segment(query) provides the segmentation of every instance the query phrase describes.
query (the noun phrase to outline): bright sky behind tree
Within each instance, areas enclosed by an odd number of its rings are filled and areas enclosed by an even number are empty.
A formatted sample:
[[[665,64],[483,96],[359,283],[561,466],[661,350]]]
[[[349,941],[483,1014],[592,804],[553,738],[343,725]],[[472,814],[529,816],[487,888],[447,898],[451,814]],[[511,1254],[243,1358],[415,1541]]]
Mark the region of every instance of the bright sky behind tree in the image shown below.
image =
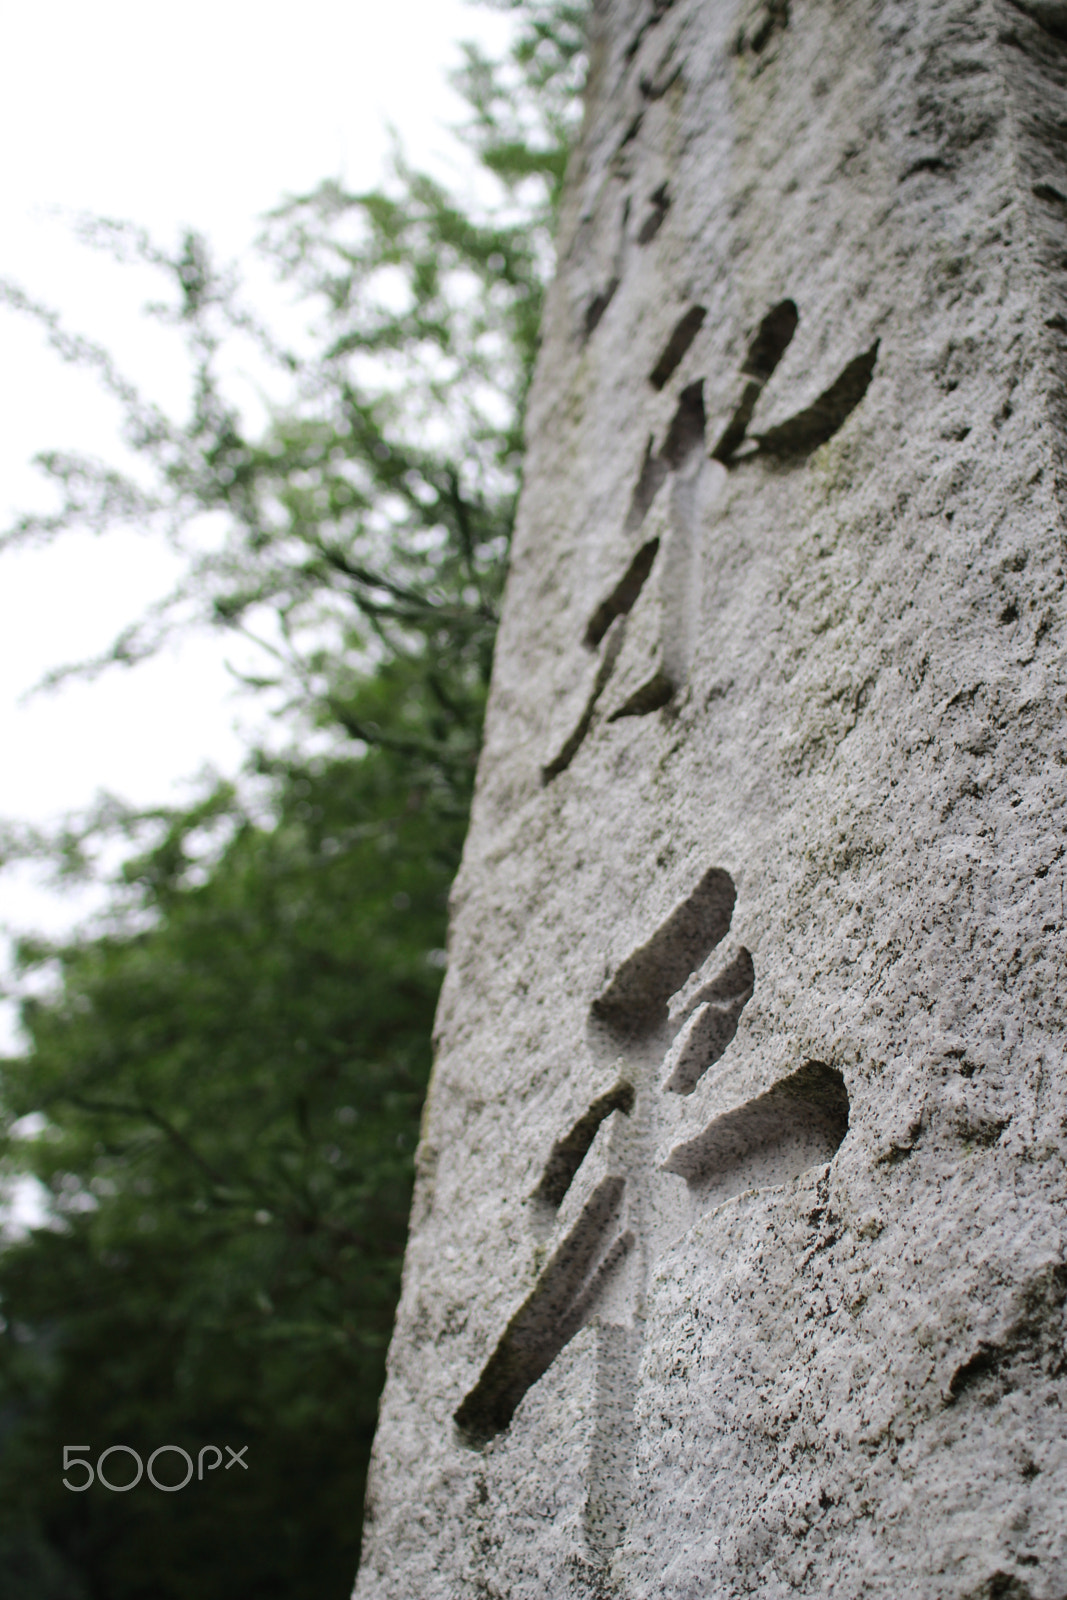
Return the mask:
[[[106,345],[148,394],[180,411],[185,373],[177,342],[138,315],[160,286],[143,269],[123,268],[77,244],[63,215],[89,212],[134,220],[170,247],[184,224],[204,231],[224,258],[243,252],[257,234],[259,217],[285,197],[337,176],[351,187],[371,186],[382,174],[392,125],[411,159],[462,185],[468,159],[447,132],[465,109],[445,81],[463,38],[477,38],[494,51],[507,35],[507,19],[458,0],[309,0],[297,10],[273,0],[190,0],[178,10],[131,0],[48,0],[40,6],[8,8],[0,96],[0,142],[6,154],[4,234],[0,273],[62,311],[68,325]],[[207,761],[233,772],[244,748],[233,725],[259,726],[263,708],[236,694],[225,661],[240,660],[232,639],[194,639],[149,664],[19,703],[45,670],[98,652],[172,581],[178,566],[160,546],[132,536],[65,538],[49,550],[11,553],[0,562],[0,814],[43,822],[88,801],[102,787],[138,804],[167,799]],[[17,509],[48,506],[47,492],[28,463],[35,451],[62,447],[117,456],[116,414],[88,376],[61,366],[35,327],[0,309],[0,525]],[[0,924],[59,931],[78,907],[43,894],[25,874],[0,878]],[[271,306],[272,285],[264,272],[251,286]],[[12,1041],[10,1017],[0,1019],[0,1049]]]

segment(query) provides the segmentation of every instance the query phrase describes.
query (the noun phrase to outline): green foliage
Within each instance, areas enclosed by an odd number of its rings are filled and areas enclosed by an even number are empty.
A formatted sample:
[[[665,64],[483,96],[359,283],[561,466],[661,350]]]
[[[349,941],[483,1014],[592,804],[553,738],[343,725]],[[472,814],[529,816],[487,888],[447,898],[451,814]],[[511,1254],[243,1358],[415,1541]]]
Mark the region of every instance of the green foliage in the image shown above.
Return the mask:
[[[517,13],[518,28],[509,63],[493,63],[474,44],[465,46],[466,64],[454,80],[473,109],[471,139],[484,165],[513,190],[528,177],[547,179],[550,213],[555,216],[575,125],[575,114],[584,77],[584,54],[587,6],[583,3],[569,4],[554,0],[486,0],[495,10]]]
[[[50,681],[153,654],[171,630],[199,623],[225,629],[260,629],[288,704],[330,724],[337,714],[325,680],[341,660],[365,673],[386,658],[435,656],[456,643],[468,692],[485,682],[521,468],[524,401],[535,355],[544,286],[551,268],[554,206],[575,119],[582,62],[582,7],[551,0],[516,0],[517,38],[507,62],[493,63],[471,45],[456,80],[473,108],[467,137],[497,186],[492,200],[459,199],[397,158],[384,188],[355,194],[330,181],[269,217],[260,246],[284,283],[296,289],[315,320],[299,350],[281,343],[242,302],[237,271],[216,266],[205,240],[189,232],[168,252],[130,224],[89,218],[78,225],[85,243],[155,269],[163,279],[163,298],[145,309],[184,338],[191,376],[189,416],[177,422],[144,396],[101,347],[66,331],[56,313],[0,279],[0,301],[38,321],[61,360],[91,369],[121,409],[124,441],[142,470],[127,471],[67,452],[44,453],[37,462],[58,493],[57,511],[23,516],[0,540],[0,548],[50,540],[75,527],[103,531],[124,524],[163,536],[188,559],[176,591],[123,633],[100,661],[59,670]],[[266,427],[254,429],[229,397],[226,376],[244,352],[274,397]]]
[[[151,848],[128,863],[123,924],[95,938],[29,952],[28,961],[57,963],[62,976],[52,998],[24,1006],[33,1050],[3,1067],[7,1117],[45,1113],[46,1130],[17,1146],[20,1162],[48,1187],[58,1225],[7,1249],[0,1266],[5,1318],[4,1400],[24,1421],[0,1461],[0,1502],[41,1518],[92,1594],[346,1593],[356,1553],[356,1516],[399,1278],[415,1138],[427,1071],[445,901],[461,843],[462,821],[410,786],[393,757],[379,751],[360,760],[287,767],[273,774],[275,813],[262,826],[221,795],[229,840],[206,874],[195,871],[195,836],[208,817],[174,817]],[[97,1489],[81,1503],[59,1484],[64,1442],[130,1443],[146,1458],[157,1444],[250,1443],[250,1476],[206,1481],[180,1519],[180,1553],[173,1505],[155,1492],[129,1501]],[[232,1517],[227,1560],[219,1562],[219,1530]]]
[[[178,421],[143,396],[107,355],[9,283],[0,298],[40,323],[61,359],[90,368],[120,407],[130,468],[55,451],[39,459],[58,496],[54,513],[22,517],[0,547],[128,525],[168,540],[186,559],[176,592],[126,630],[100,660],[60,670],[53,679],[144,659],[174,630],[204,625],[257,637],[267,666],[248,683],[271,696],[290,738],[284,758],[254,752],[239,784],[211,783],[190,807],[136,812],[109,798],[50,834],[10,824],[0,832],[0,860],[37,859],[62,880],[100,876],[110,885],[108,909],[91,928],[59,944],[26,938],[20,948],[26,1052],[0,1064],[1,1172],[38,1178],[49,1198],[49,1222],[0,1254],[0,1600],[208,1600],[237,1593],[291,1600],[347,1594],[358,1549],[358,1512],[396,1296],[445,934],[447,897],[466,827],[522,456],[523,416],[582,61],[583,7],[547,0],[506,0],[515,17],[514,49],[498,64],[469,48],[458,79],[472,109],[467,131],[491,197],[459,199],[397,158],[383,188],[359,195],[327,183],[268,218],[261,247],[312,318],[299,338],[280,340],[243,302],[238,280],[193,233],[168,252],[126,223],[84,221],[85,241],[161,274],[162,298],[148,312],[177,330],[189,355],[190,411]],[[63,1445],[105,1447],[248,1445],[249,1471],[217,1472],[172,1498],[155,1490],[77,1495],[61,1487]],[[240,350],[251,357],[270,397],[264,422],[244,415],[228,384]]]

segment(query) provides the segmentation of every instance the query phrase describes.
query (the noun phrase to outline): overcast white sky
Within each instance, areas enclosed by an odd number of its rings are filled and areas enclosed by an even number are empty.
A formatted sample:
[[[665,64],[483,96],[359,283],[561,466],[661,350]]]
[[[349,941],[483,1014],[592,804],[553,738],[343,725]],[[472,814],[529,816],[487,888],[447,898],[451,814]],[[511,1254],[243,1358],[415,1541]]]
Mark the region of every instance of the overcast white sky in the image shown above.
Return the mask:
[[[4,188],[0,273],[62,310],[69,324],[110,346],[145,390],[177,405],[181,370],[164,339],[137,315],[152,283],[77,245],[56,209],[134,219],[170,244],[185,223],[205,231],[224,254],[239,255],[257,233],[258,218],[282,198],[335,175],[356,186],[375,182],[387,153],[389,123],[418,161],[460,173],[462,157],[446,129],[462,117],[462,105],[446,85],[446,69],[459,61],[458,39],[476,37],[495,49],[506,39],[507,19],[459,0],[305,0],[299,8],[273,0],[188,0],[180,8],[129,0],[43,0],[33,6],[6,1],[0,85],[0,133]],[[8,554],[0,560],[0,816],[44,820],[86,803],[102,787],[139,803],[170,798],[206,761],[233,771],[243,750],[234,723],[251,724],[259,708],[234,694],[221,641],[199,640],[146,666],[21,704],[21,696],[51,667],[99,651],[151,598],[166,591],[174,571],[166,551],[133,538],[65,540],[47,552]],[[0,528],[20,509],[49,504],[29,461],[36,451],[57,446],[115,453],[115,416],[89,379],[62,367],[34,328],[0,307]],[[59,929],[76,909],[41,893],[24,874],[0,876],[0,926]],[[12,1018],[0,1008],[0,1051],[12,1040]]]

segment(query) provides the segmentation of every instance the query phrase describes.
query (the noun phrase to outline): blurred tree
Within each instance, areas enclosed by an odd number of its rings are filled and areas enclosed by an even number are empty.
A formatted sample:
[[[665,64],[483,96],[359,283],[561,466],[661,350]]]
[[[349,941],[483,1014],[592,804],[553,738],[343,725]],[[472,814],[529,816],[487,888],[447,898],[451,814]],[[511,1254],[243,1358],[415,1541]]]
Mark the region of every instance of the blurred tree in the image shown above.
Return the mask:
[[[143,659],[175,628],[206,625],[252,633],[271,664],[250,686],[270,691],[290,738],[286,756],[253,752],[241,783],[209,785],[191,807],[136,813],[110,800],[48,837],[9,825],[1,853],[48,863],[61,879],[97,874],[110,884],[109,910],[88,930],[58,945],[27,939],[19,947],[27,1052],[2,1063],[3,1172],[36,1175],[49,1194],[50,1220],[0,1255],[0,1600],[158,1600],[347,1595],[358,1552],[358,1512],[396,1294],[451,882],[465,829],[521,462],[523,412],[551,252],[551,231],[582,74],[584,6],[549,0],[502,0],[516,24],[508,58],[495,64],[469,46],[458,79],[472,109],[466,135],[481,163],[476,196],[460,200],[398,159],[384,188],[356,196],[328,183],[269,218],[262,248],[318,318],[297,352],[242,305],[237,281],[192,233],[167,253],[132,226],[94,220],[81,225],[86,241],[157,267],[169,288],[153,312],[184,335],[193,379],[190,416],[178,423],[137,392],[108,357],[11,284],[0,287],[8,304],[40,320],[63,359],[92,367],[122,408],[136,471],[57,452],[40,458],[61,499],[54,515],[24,517],[3,540],[7,546],[126,523],[167,537],[187,558],[178,590],[78,673]],[[172,1497],[142,1484],[129,1495],[63,1488],[63,1445],[137,1448],[248,1445],[248,1469],[219,1470]],[[227,395],[232,346],[250,340],[281,396],[257,432]]]
[[[222,789],[195,812],[172,817],[150,849],[126,864],[127,898],[112,930],[58,949],[26,947],[27,965],[48,957],[62,970],[54,996],[24,1004],[32,1050],[3,1070],[7,1115],[45,1114],[47,1130],[19,1150],[51,1192],[58,1227],[38,1230],[0,1256],[5,1318],[4,1401],[20,1419],[0,1459],[3,1505],[49,1537],[93,1595],[341,1595],[351,1585],[362,1484],[399,1278],[418,1114],[427,1073],[445,899],[463,834],[455,804],[411,787],[402,760],[380,751],[361,758],[273,770],[271,817],[259,825]],[[173,1502],[151,1488],[128,1498],[94,1488],[83,1500],[60,1485],[64,1443],[130,1444],[146,1459],[158,1444],[249,1446],[248,1471],[208,1478]],[[227,841],[205,870],[194,871],[192,845],[221,824]]]

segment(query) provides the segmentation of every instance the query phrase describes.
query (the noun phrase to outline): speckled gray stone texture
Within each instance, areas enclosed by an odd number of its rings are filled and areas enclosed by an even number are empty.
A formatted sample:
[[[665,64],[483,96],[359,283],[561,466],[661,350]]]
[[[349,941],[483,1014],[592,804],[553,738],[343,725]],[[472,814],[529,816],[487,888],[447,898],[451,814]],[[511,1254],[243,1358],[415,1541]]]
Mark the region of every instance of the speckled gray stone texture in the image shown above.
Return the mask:
[[[704,1600],[718,1596],[1058,1600],[1067,1595],[1067,1080],[1064,1063],[1067,634],[1064,627],[1064,452],[1067,394],[1067,2],[1035,0],[608,0],[594,11],[587,123],[573,164],[529,425],[528,464],[471,831],[459,879],[404,1283],[369,1491],[359,1600]]]

